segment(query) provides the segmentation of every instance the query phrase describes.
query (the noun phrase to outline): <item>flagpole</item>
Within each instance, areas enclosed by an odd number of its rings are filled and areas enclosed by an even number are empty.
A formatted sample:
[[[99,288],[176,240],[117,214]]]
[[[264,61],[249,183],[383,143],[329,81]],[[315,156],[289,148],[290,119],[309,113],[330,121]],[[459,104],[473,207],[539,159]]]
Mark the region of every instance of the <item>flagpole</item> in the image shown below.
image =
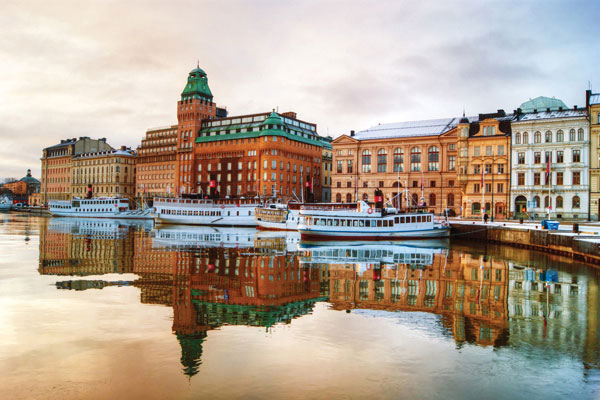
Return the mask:
[[[482,175],[481,179],[482,193],[482,204],[480,210],[481,210],[481,214],[482,222],[485,222],[484,216],[485,214],[485,184],[484,180],[485,170],[485,164],[482,164]]]

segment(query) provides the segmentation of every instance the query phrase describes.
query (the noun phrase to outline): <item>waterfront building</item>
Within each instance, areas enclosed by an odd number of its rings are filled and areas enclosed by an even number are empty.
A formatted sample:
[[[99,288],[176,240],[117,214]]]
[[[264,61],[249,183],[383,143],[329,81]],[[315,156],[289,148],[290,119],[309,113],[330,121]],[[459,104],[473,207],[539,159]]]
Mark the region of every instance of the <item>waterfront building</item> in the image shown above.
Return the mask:
[[[136,197],[167,197],[175,194],[175,168],[177,156],[178,125],[172,125],[170,126],[148,129],[145,136],[137,150],[136,169]]]
[[[41,204],[47,204],[49,200],[69,200],[72,196],[71,183],[72,179],[71,174],[72,158],[78,154],[108,151],[114,149],[107,144],[105,138],[96,140],[88,137],[80,137],[79,139],[75,138],[62,140],[60,143],[43,149],[41,173]]]
[[[38,205],[39,203],[40,181],[31,175],[31,170],[28,168],[26,176],[18,180],[4,184],[2,189],[8,189],[13,195],[13,202],[24,202],[30,205]],[[32,201],[28,201],[30,196],[33,196]]]
[[[132,201],[135,196],[135,152],[123,146],[118,150],[109,150],[97,152],[81,153],[74,156],[71,161],[72,165],[71,169],[72,179],[71,187],[72,189],[72,197],[86,197],[88,190],[88,186],[92,184],[92,193],[93,197],[125,197]]]
[[[196,139],[195,154],[196,163],[194,173],[195,193],[217,197],[251,197],[260,196],[280,198],[284,201],[303,198],[307,201],[321,201],[321,170],[324,142],[318,137],[316,125],[297,119],[294,112],[279,113],[274,112],[237,116],[204,121]]]
[[[441,213],[447,208],[458,215],[461,202],[461,190],[457,181],[457,132],[456,128],[461,118],[442,119],[383,124],[356,133],[352,131],[333,140],[333,175],[332,196],[334,202],[354,202],[358,200],[373,200],[374,192],[378,187],[383,193],[385,201],[394,198],[394,205],[404,209],[408,204],[404,192],[408,188],[410,205],[425,204],[430,212]]]
[[[589,89],[586,93],[586,104],[589,117],[590,151],[590,166],[590,218],[596,221],[600,219],[600,132],[600,93],[593,93]]]
[[[175,173],[175,191],[177,195],[193,193],[195,188],[194,175],[195,166],[194,141],[202,127],[203,121],[227,116],[226,109],[217,107],[213,100],[213,96],[208,84],[207,73],[198,66],[189,73],[186,85],[177,104],[177,135]]]
[[[539,97],[523,103],[517,111],[512,122],[512,129],[514,133],[512,138],[511,193],[510,211],[516,217],[546,218],[549,214],[552,218],[589,219],[589,130],[590,126],[587,119],[587,110],[576,107],[570,109],[559,99],[544,97]]]
[[[317,137],[323,142],[322,157],[322,187],[321,202],[331,202],[332,200],[331,190],[332,178],[333,147],[332,147],[331,143],[333,139],[330,137]]]
[[[486,213],[492,219],[505,219],[507,215],[510,188],[509,153],[511,130],[510,121],[513,115],[507,115],[502,109],[495,113],[483,114],[469,118],[462,116],[457,128],[458,132],[458,181],[461,189],[462,207],[462,216],[480,218]]]

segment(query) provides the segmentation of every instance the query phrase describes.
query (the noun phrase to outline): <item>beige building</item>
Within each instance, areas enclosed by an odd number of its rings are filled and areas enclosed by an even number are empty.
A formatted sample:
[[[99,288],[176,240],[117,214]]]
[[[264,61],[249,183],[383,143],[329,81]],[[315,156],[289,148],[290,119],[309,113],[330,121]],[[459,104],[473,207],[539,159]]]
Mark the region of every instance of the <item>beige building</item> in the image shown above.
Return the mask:
[[[447,208],[458,215],[461,202],[461,192],[457,180],[456,165],[457,167],[456,128],[460,118],[448,118],[435,120],[416,121],[388,124],[381,124],[360,132],[340,136],[333,141],[333,169],[332,202],[353,202],[358,199],[374,201],[374,192],[378,187],[383,191],[384,199],[403,209],[423,204],[432,212],[440,214]]]
[[[41,173],[41,204],[47,204],[49,200],[67,200],[72,197],[71,180],[71,162],[73,157],[83,153],[95,152],[112,150],[112,147],[107,144],[104,138],[98,140],[86,137],[61,140],[60,143],[43,149]]]
[[[595,220],[599,220],[600,212],[600,93],[593,94],[589,89],[586,93],[586,102],[589,119],[590,145],[590,163],[589,167],[590,173],[590,202],[589,211],[590,219]]]
[[[126,197],[132,200],[135,196],[135,168],[136,156],[135,152],[122,146],[119,150],[111,150],[78,154],[72,158],[71,177],[71,184],[72,190],[71,197],[86,197],[89,185],[92,187],[93,197]]]

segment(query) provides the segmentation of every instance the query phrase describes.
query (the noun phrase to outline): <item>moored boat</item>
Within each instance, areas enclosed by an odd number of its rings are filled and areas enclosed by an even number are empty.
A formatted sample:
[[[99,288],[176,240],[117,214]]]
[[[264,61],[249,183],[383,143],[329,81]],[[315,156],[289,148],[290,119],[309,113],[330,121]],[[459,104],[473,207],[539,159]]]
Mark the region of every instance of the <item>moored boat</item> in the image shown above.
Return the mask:
[[[295,202],[288,202],[287,204],[277,203],[268,204],[261,207],[257,207],[255,211],[255,217],[259,229],[272,230],[297,231],[300,211],[304,207],[305,203]],[[326,206],[332,209],[356,209],[356,203],[309,203],[308,206]]]
[[[400,213],[394,208],[374,208],[363,201],[359,201],[357,210],[348,210],[332,209],[326,206],[312,206],[306,205],[300,212],[300,220],[298,227],[302,240],[389,240],[449,237],[449,224],[444,220],[438,221],[432,213],[422,212],[410,212]]]
[[[11,209],[11,203],[7,196],[3,196],[5,197],[0,198],[0,211],[10,211]]]
[[[129,204],[129,200],[125,198],[109,197],[97,197],[95,198],[74,198],[70,200],[50,200],[48,204],[48,210],[52,216],[63,217],[109,218],[130,219],[153,219],[152,209],[130,209]]]
[[[260,205],[251,199],[225,199],[221,200],[203,199],[175,198],[155,198],[153,204],[155,211],[155,221],[160,223],[171,224],[203,225],[218,226],[248,226],[253,227],[257,225],[254,215],[256,207]]]

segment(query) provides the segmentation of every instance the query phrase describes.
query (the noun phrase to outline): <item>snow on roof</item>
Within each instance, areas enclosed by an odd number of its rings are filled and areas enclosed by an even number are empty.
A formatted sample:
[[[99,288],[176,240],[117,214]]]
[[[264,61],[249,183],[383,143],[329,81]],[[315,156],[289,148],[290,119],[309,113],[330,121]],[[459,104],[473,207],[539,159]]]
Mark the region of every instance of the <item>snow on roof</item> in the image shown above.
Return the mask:
[[[586,109],[568,109],[570,110],[543,112],[522,114],[514,122],[531,121],[549,119],[567,118],[580,117],[584,117],[588,114]]]
[[[600,93],[598,94],[593,94],[590,96],[589,103],[592,105],[600,104]]]
[[[380,124],[365,130],[357,132],[354,138],[358,140],[377,139],[404,137],[429,136],[438,136],[456,127],[461,118],[446,118],[442,119],[403,122],[396,123]],[[468,117],[471,122],[478,119],[476,117]]]

